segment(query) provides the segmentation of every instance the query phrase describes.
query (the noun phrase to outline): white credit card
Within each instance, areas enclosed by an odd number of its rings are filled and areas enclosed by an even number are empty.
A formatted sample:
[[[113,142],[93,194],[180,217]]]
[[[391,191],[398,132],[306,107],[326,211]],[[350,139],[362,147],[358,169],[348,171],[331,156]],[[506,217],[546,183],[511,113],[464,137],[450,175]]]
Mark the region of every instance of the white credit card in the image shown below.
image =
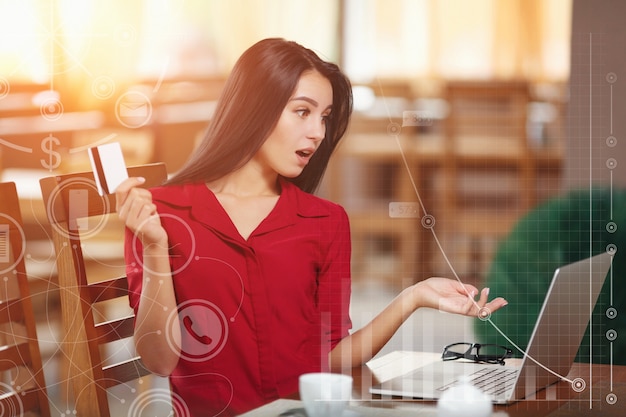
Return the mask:
[[[114,142],[89,148],[88,151],[94,174],[94,178],[100,195],[110,194],[114,193],[116,188],[126,179],[128,178],[128,174],[120,144],[118,142]]]

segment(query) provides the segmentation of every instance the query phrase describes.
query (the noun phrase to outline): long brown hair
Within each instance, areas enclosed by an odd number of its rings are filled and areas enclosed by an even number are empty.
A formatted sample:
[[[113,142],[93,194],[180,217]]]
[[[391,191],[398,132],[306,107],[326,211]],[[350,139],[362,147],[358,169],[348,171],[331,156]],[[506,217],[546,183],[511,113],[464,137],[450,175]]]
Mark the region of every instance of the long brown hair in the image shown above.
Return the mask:
[[[245,51],[235,65],[226,82],[207,132],[197,149],[181,169],[167,183],[176,184],[213,181],[240,168],[254,156],[276,125],[302,74],[306,71],[315,70],[331,82],[333,93],[332,111],[326,123],[326,134],[317,151],[299,176],[286,179],[307,192],[314,192],[321,180],[331,155],[347,128],[352,110],[352,89],[348,79],[335,64],[320,59],[316,53],[294,42],[272,37],[258,42]]]

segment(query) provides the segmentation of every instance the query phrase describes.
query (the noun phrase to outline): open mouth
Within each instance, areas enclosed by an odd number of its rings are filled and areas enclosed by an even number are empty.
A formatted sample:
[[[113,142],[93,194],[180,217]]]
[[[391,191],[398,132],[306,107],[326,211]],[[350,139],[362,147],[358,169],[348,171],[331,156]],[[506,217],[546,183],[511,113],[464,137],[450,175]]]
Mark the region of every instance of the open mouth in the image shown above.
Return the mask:
[[[297,155],[303,158],[308,158],[312,156],[313,152],[314,151],[306,150],[300,150],[296,151],[296,153]]]

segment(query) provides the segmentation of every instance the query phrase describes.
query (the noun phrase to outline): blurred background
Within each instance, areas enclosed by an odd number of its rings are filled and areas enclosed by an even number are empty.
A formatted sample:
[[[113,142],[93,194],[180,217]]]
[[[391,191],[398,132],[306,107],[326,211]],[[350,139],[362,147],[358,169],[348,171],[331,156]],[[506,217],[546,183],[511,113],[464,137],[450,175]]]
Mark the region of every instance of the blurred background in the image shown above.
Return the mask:
[[[90,170],[86,148],[108,142],[121,142],[128,166],[162,160],[171,174],[180,168],[206,129],[225,78],[239,55],[253,43],[267,37],[282,37],[299,42],[342,67],[354,84],[355,108],[352,124],[329,168],[318,194],[344,205],[350,215],[354,242],[353,271],[353,317],[356,327],[379,311],[399,289],[432,275],[454,276],[480,286],[497,247],[518,220],[540,203],[570,190],[596,184],[624,187],[626,175],[617,160],[624,145],[619,136],[625,94],[618,80],[625,63],[616,45],[625,45],[623,25],[616,18],[626,10],[620,1],[560,0],[232,0],[142,1],[138,0],[0,0],[0,170],[2,181],[16,181],[20,195],[27,243],[26,260],[40,322],[42,346],[48,359],[58,354],[58,302],[55,297],[55,258],[38,181],[42,176]],[[440,339],[431,316],[424,312],[390,348],[439,349],[442,340],[471,333],[466,322],[443,317],[449,326]],[[88,252],[92,264],[100,269],[124,271],[120,245],[109,244],[110,232],[92,241],[99,249]]]
[[[355,85],[355,112],[351,130],[320,193],[345,205],[353,214],[357,243],[355,265],[359,276],[382,273],[395,283],[437,272],[435,267],[417,272],[421,264],[395,255],[413,256],[424,237],[414,233],[424,213],[437,217],[439,228],[445,226],[442,215],[458,219],[457,207],[488,198],[513,210],[499,227],[503,233],[517,215],[538,200],[559,191],[569,70],[572,0],[524,1],[515,0],[439,1],[426,0],[362,1],[323,0],[310,4],[304,1],[123,1],[31,0],[22,2],[1,1],[0,10],[6,21],[0,29],[0,98],[0,165],[5,179],[16,172],[13,168],[37,170],[22,174],[35,175],[88,170],[86,147],[109,141],[123,142],[128,165],[156,161],[166,162],[170,174],[176,171],[195,147],[211,117],[213,106],[232,64],[247,47],[264,37],[282,37],[295,40],[342,66]],[[492,243],[460,239],[455,248],[462,252],[454,260],[469,273],[479,273],[487,259],[479,259]],[[451,103],[455,100],[480,111],[472,115],[458,113],[458,120],[469,120],[457,134],[449,131]],[[486,151],[486,155],[457,155],[454,142],[451,153],[443,140],[448,136],[473,136],[468,152]],[[411,213],[392,221],[388,203],[410,203]],[[444,182],[463,178],[462,190],[442,192]],[[477,141],[488,130],[499,142]],[[463,158],[486,159],[461,168]],[[484,224],[476,223],[474,230],[489,226],[498,216]],[[494,79],[500,83],[493,92],[486,92]],[[540,188],[531,178],[541,175]]]

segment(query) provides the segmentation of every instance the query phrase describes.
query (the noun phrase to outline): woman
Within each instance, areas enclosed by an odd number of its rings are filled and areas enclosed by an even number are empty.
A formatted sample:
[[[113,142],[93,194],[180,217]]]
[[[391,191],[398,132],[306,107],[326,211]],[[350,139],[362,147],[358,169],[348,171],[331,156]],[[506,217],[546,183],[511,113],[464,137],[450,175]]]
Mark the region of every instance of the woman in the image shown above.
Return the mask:
[[[116,190],[118,210],[127,227],[126,256],[132,308],[136,311],[135,337],[137,350],[148,370],[169,377],[178,415],[235,415],[297,391],[299,374],[323,370],[337,371],[364,363],[379,351],[408,316],[419,307],[432,307],[459,314],[477,315],[482,307],[494,311],[506,303],[501,297],[487,303],[487,290],[483,290],[478,301],[473,300],[478,290],[449,279],[431,278],[406,289],[377,317],[364,328],[350,334],[350,242],[348,216],[340,206],[313,196],[331,155],[348,124],[352,108],[351,85],[336,65],[321,60],[315,53],[295,43],[279,39],[266,39],[252,46],[240,57],[227,81],[205,139],[184,167],[166,185],[148,191],[137,187],[143,180],[131,177]]]

